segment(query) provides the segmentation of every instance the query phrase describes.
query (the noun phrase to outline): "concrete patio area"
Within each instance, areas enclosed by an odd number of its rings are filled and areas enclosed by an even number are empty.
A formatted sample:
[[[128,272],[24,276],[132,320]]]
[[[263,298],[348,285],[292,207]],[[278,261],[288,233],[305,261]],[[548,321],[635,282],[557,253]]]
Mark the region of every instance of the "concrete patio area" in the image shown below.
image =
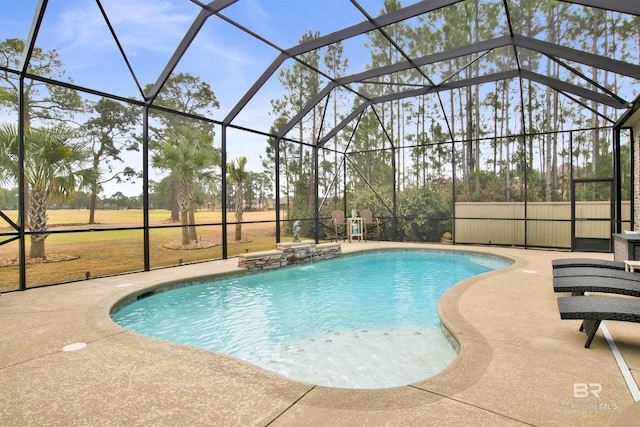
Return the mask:
[[[352,390],[328,388],[291,381],[237,359],[216,353],[148,338],[129,331],[110,321],[110,308],[126,296],[158,284],[238,270],[236,258],[16,292],[0,295],[0,385],[0,425],[5,426],[152,426],[240,426],[361,425],[506,426],[616,426],[639,425],[640,410],[601,331],[596,336],[589,350],[584,348],[585,334],[578,331],[579,321],[560,319],[552,286],[551,259],[570,257],[613,258],[610,254],[577,253],[500,248],[366,242],[341,245],[344,252],[394,247],[484,252],[505,256],[517,261],[512,266],[468,279],[451,288],[440,300],[439,309],[442,321],[462,346],[459,356],[442,374],[408,386],[377,390]],[[640,380],[640,324],[605,322],[637,384]],[[86,342],[86,347],[73,351],[63,351],[64,346]],[[601,393],[581,393],[595,387],[601,387]]]

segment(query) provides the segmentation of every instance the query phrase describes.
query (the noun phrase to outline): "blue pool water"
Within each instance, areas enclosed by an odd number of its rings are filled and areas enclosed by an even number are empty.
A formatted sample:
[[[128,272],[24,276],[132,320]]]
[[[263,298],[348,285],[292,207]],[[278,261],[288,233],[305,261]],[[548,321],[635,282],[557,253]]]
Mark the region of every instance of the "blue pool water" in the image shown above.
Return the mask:
[[[409,384],[432,376],[444,369],[458,354],[443,332],[437,313],[437,301],[449,287],[465,278],[509,265],[505,260],[472,254],[426,251],[387,251],[340,257],[336,259],[172,289],[134,302],[113,313],[114,321],[131,330],[145,335],[228,354],[292,379],[319,385],[347,388],[382,388]]]

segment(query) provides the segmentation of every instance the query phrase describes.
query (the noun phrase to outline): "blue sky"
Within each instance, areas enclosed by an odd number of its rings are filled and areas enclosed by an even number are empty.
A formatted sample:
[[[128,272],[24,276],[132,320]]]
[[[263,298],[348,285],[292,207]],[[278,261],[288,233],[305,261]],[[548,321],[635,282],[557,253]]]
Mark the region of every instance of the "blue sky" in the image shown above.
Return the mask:
[[[50,0],[36,45],[47,51],[55,49],[65,65],[66,75],[78,85],[123,96],[141,98],[138,89],[108,29],[95,0]],[[221,106],[214,114],[215,119],[222,120],[277,56],[279,52],[261,41],[244,33],[218,17],[210,17],[174,71],[196,75],[210,84]],[[102,2],[141,86],[155,81],[201,9],[189,0],[110,0]],[[222,12],[229,18],[283,48],[295,46],[304,32],[314,30],[323,35],[365,20],[349,0],[240,0]],[[267,132],[273,121],[270,100],[279,97],[280,87],[276,73],[237,118],[234,124]],[[37,0],[2,0],[2,12],[0,16],[0,39],[15,38],[25,39],[30,28]],[[230,130],[229,159],[249,154],[249,167],[253,170],[261,170],[258,154],[264,153],[265,137]],[[345,54],[349,56],[352,72],[363,71],[369,55],[362,48],[367,38],[361,37],[345,44]],[[375,17],[380,13],[382,0],[365,0],[360,3]],[[138,159],[132,158],[130,162],[137,163]]]
[[[46,50],[57,49],[68,75],[78,85],[126,96],[140,96],[133,80],[102,17],[95,0],[49,0],[37,45]],[[211,85],[222,107],[212,118],[222,120],[276,57],[279,51],[241,31],[217,17],[210,17],[175,70],[197,76]],[[201,9],[190,0],[102,0],[103,5],[141,85],[155,82],[174,50]],[[349,0],[239,0],[224,10],[223,14],[241,25],[284,48],[295,45],[303,33],[312,30],[324,35],[364,20],[363,16]],[[0,18],[0,39],[11,37],[26,38],[38,0],[2,0]],[[267,131],[273,120],[269,115],[271,109],[270,100],[280,96],[280,85],[275,74],[233,123],[241,126]],[[368,40],[366,35],[345,41],[344,48],[350,64],[349,74],[363,71],[370,58],[364,47]],[[382,9],[383,0],[358,0],[359,4],[372,16],[378,16]],[[402,0],[402,6],[408,6],[418,0]],[[482,0],[498,4],[501,0]]]
[[[76,84],[125,96],[139,96],[134,82],[122,59],[94,0],[50,0],[37,45],[46,50],[57,49],[69,75]],[[210,83],[221,105],[219,120],[232,108],[278,54],[277,50],[243,33],[217,17],[211,17],[175,70],[193,74]],[[201,8],[187,0],[111,0],[102,2],[141,85],[154,82]],[[307,0],[240,0],[223,12],[230,18],[284,48],[295,45],[303,33],[309,30],[318,30],[322,34],[327,34],[344,26],[355,24],[365,19],[348,0],[311,1]],[[36,0],[3,0],[0,22],[0,38],[16,37],[25,38],[31,23]],[[268,101],[278,93],[276,82],[270,82],[251,107],[259,109],[270,108]],[[363,38],[351,49],[350,58],[355,71],[362,71],[366,58],[358,65],[358,58],[363,52],[355,53],[367,39]],[[379,12],[381,0],[362,1],[376,16]],[[252,120],[256,114],[249,111],[247,120]],[[246,127],[252,123],[239,123]]]

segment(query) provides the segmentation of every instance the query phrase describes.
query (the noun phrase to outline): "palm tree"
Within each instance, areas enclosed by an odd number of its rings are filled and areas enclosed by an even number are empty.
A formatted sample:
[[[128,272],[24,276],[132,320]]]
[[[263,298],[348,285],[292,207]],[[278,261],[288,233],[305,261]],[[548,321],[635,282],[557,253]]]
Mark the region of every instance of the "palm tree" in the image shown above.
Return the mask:
[[[180,213],[182,228],[182,245],[189,245],[191,240],[189,233],[189,212],[193,206],[193,190],[196,180],[202,179],[206,180],[213,179],[213,173],[211,169],[216,163],[218,158],[218,152],[212,144],[212,137],[209,133],[186,127],[168,130],[166,139],[160,143],[152,157],[152,165],[160,169],[171,171],[177,181],[177,199]]]
[[[48,236],[47,232],[47,207],[51,201],[58,199],[69,199],[77,189],[91,185],[97,178],[97,174],[90,168],[82,168],[90,157],[90,152],[81,144],[72,142],[73,131],[66,127],[56,127],[52,128],[26,128],[24,134],[24,183],[30,187],[30,195],[28,205],[28,223],[31,234],[30,258],[40,258],[45,256],[45,240]],[[17,127],[11,124],[0,124],[0,182],[18,182],[20,173],[19,150],[19,141]]]
[[[249,179],[249,172],[245,170],[247,159],[246,157],[237,157],[234,162],[229,163],[227,167],[230,181],[236,184],[235,195],[235,218],[236,222],[235,233],[235,240],[240,241],[242,237],[241,236],[243,209],[243,184]]]

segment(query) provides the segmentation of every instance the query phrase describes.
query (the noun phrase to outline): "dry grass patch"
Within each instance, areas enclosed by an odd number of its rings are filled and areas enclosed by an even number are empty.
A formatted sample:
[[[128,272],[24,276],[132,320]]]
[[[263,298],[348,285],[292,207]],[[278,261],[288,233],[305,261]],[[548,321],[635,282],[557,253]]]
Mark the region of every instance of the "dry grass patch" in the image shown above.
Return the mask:
[[[143,230],[112,230],[80,224],[67,228],[71,230],[87,230],[94,227],[96,231],[51,234],[46,241],[47,262],[35,261],[26,266],[27,287],[32,287],[85,279],[88,275],[94,277],[144,270]],[[169,211],[151,211],[150,215],[152,228],[150,232],[150,268],[156,268],[222,258],[222,227],[218,225],[202,225],[197,228],[198,242],[186,248],[171,246],[173,242],[180,242],[181,229],[168,222]],[[243,253],[275,248],[275,222],[262,222],[253,224],[243,224],[242,242],[233,242],[235,226],[229,225],[226,232],[229,239],[228,255],[233,256]],[[13,264],[0,268],[0,291],[19,289],[18,245],[16,241],[0,246],[0,259],[15,260]],[[96,217],[103,227],[108,223],[110,228],[132,226],[130,220],[143,217],[141,212],[123,211],[98,211]],[[53,229],[78,221],[87,212],[72,210],[50,210],[49,226]],[[275,221],[274,211],[264,212],[247,212],[244,217],[245,221]],[[220,222],[221,212],[197,212],[196,223],[203,224]],[[227,220],[234,220],[231,213]],[[50,262],[62,259],[66,262]],[[29,244],[28,238],[26,244],[28,252]]]

